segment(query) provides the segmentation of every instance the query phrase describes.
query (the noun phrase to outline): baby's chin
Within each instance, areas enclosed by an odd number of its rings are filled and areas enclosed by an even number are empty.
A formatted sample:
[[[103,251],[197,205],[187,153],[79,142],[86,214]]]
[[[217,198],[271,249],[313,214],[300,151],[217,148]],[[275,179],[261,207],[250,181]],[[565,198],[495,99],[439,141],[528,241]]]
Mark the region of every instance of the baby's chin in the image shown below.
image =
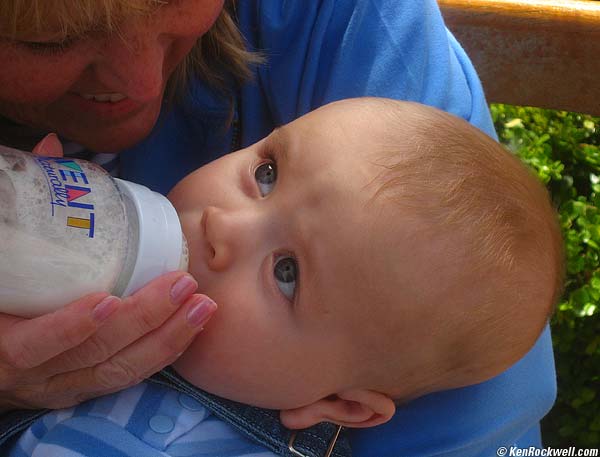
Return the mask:
[[[190,349],[187,349],[176,361],[171,364],[171,367],[184,379],[195,386],[200,389],[209,391],[203,378],[203,377],[199,371],[198,365],[193,363],[193,356],[189,354]]]
[[[212,394],[235,401],[244,401],[237,395],[231,395],[230,389],[234,386],[230,386],[228,382],[222,382],[207,370],[203,369],[203,364],[199,364],[194,356],[193,343],[171,366],[178,374],[188,382],[198,388]]]
[[[293,409],[311,403],[318,399],[315,393],[303,392],[293,388],[289,389],[281,385],[273,386],[266,383],[251,385],[236,377],[235,373],[229,373],[225,376],[221,373],[209,373],[205,371],[195,362],[195,358],[188,350],[171,365],[179,375],[192,385],[211,394],[233,401],[261,408],[279,410]]]

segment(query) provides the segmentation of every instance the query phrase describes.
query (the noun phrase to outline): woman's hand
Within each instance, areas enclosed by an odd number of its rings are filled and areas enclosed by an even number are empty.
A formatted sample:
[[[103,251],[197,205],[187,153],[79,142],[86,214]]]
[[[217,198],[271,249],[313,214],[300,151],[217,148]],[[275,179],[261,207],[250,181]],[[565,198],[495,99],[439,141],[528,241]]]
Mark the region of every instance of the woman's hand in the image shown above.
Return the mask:
[[[103,293],[88,295],[52,313],[32,319],[25,319],[0,313],[0,412],[18,408],[56,408],[72,406],[87,399],[119,390],[135,384],[173,362],[189,345],[216,309],[216,305],[207,297],[196,293],[197,282],[185,272],[173,272],[159,277],[131,296],[121,300]],[[57,157],[62,156],[62,147],[55,135],[49,135],[33,149],[36,154]]]
[[[62,144],[54,132],[45,136],[34,148],[32,152],[37,155],[49,157],[63,157],[63,151]]]
[[[216,309],[216,305],[204,295],[194,294],[198,283],[184,272],[173,272],[158,278],[133,295],[122,300],[102,294],[89,295],[54,312],[34,319],[26,319],[0,314],[0,410],[19,408],[56,408],[72,406],[87,399],[119,390],[135,384],[173,362],[187,347]]]

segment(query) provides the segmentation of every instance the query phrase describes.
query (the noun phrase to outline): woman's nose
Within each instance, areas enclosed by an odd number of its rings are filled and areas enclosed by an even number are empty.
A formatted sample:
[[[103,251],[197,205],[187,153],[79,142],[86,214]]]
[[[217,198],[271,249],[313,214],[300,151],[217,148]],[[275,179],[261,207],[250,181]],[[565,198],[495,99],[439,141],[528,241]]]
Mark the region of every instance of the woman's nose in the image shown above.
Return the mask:
[[[191,50],[198,40],[210,27],[223,7],[222,0],[210,0],[199,1],[193,0],[184,2],[167,2],[148,16],[143,16],[126,24],[117,32],[107,37],[101,52],[102,57],[96,65],[96,75],[107,87],[120,92],[132,99],[142,102],[153,100],[162,95],[166,81],[177,66]]]
[[[214,271],[223,271],[231,267],[235,260],[250,254],[250,246],[258,249],[259,240],[251,235],[260,232],[257,226],[256,214],[240,210],[227,210],[210,206],[204,209],[201,222],[207,251],[207,263],[209,268]]]
[[[105,42],[101,59],[95,63],[94,71],[97,79],[106,87],[116,92],[120,92],[132,99],[139,102],[147,102],[162,96],[165,75],[164,68],[171,42],[167,40],[159,40],[157,35],[152,34],[143,29],[131,32],[124,36],[112,36]]]

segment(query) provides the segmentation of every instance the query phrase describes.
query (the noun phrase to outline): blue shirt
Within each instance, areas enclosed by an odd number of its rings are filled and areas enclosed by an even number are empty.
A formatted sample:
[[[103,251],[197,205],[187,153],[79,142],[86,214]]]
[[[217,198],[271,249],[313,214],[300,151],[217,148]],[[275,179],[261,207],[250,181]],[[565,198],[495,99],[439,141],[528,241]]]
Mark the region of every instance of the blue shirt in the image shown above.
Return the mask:
[[[273,453],[247,439],[229,425],[213,416],[203,405],[187,395],[163,386],[149,383],[142,383],[119,392],[88,401],[76,407],[53,411],[36,420],[21,436],[4,457],[32,457],[36,456],[53,457],[213,457],[276,457]]]
[[[236,104],[236,117],[239,122],[242,147],[267,135],[273,129],[327,102],[343,98],[370,95],[417,101],[435,106],[463,117],[490,135],[495,135],[483,92],[476,74],[464,52],[444,26],[435,0],[240,0],[237,7],[240,27],[250,48],[262,51],[267,56],[267,63],[255,69],[255,80],[241,88]],[[478,385],[429,395],[401,407],[390,423],[371,429],[353,431],[351,436],[354,454],[360,457],[494,456],[498,447],[518,443],[520,447],[539,444],[539,421],[552,406],[556,394],[555,373],[549,329],[546,329],[534,348],[517,364],[496,378]],[[122,177],[138,182],[164,193],[190,171],[230,151],[232,146],[232,130],[223,127],[229,107],[200,81],[191,86],[186,104],[163,114],[152,134],[133,149],[122,154]]]
[[[268,62],[255,68],[255,79],[240,89],[237,101],[236,117],[239,122],[242,148],[267,136],[272,130],[326,103],[344,98],[370,95],[422,102],[453,113],[468,120],[489,134],[495,136],[493,125],[478,78],[465,54],[443,25],[435,0],[313,0],[307,1],[246,0],[238,2],[239,25],[250,49],[258,50],[266,56]],[[230,107],[203,83],[195,82],[186,97],[186,104],[164,113],[149,137],[130,151],[121,154],[121,177],[146,185],[165,194],[189,172],[232,150],[232,131],[225,126]]]

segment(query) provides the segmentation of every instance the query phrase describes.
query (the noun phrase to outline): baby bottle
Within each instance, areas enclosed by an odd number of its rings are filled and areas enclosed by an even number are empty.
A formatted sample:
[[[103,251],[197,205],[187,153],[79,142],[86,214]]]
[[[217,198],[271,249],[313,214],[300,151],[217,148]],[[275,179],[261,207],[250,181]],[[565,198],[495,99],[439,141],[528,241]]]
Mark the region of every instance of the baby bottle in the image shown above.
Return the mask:
[[[39,157],[29,153],[8,148],[0,148],[0,312],[29,317],[40,315],[54,310],[88,293],[103,291],[122,297],[131,294],[155,277],[169,271],[187,269],[188,255],[186,241],[175,209],[165,197],[143,186],[112,177],[96,164],[77,159]]]

